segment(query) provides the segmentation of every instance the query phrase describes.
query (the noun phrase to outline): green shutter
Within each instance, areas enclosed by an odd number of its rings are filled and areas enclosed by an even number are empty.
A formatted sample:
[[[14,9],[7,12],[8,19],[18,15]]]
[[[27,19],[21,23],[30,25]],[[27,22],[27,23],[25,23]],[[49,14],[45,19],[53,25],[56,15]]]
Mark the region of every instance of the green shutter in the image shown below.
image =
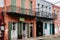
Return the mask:
[[[53,29],[52,31],[53,28],[51,22],[50,25],[50,34],[53,34]]]
[[[29,7],[30,11],[29,9],[29,15],[32,15],[32,4],[30,0],[29,2]]]
[[[20,22],[18,24],[18,35],[21,36],[22,36],[22,24],[24,23]],[[19,38],[20,38],[20,37],[19,36]]]
[[[11,0],[11,5],[17,6],[16,5],[16,0]]]
[[[22,31],[23,25],[22,27],[23,23],[21,21],[20,23],[20,33],[22,36]]]
[[[9,37],[8,35],[9,40],[11,40],[11,34],[12,26],[12,22],[9,22],[8,25],[8,33]]]
[[[47,29],[47,23],[45,23],[45,29]]]
[[[27,36],[29,39],[30,35],[30,28],[28,23],[27,28]]]
[[[24,8],[25,8],[25,1],[27,0],[21,0],[21,7]]]
[[[25,2],[27,0],[21,0],[21,5],[22,9],[20,11],[21,14],[26,14],[26,12],[25,5],[26,7]]]
[[[20,24],[18,22],[18,35],[20,35]]]
[[[12,8],[11,6],[12,12],[16,12],[16,0],[11,0],[11,2]]]
[[[50,24],[50,35],[51,33],[51,22]]]

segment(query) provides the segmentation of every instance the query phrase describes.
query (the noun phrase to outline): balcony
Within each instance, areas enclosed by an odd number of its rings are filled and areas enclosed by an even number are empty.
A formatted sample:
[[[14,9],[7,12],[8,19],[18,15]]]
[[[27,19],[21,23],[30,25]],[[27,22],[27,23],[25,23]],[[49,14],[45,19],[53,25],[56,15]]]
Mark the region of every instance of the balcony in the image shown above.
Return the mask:
[[[14,6],[8,6],[7,9],[6,13],[13,16],[14,15],[19,17],[21,16],[24,17],[22,16],[27,17],[35,17],[36,13],[37,12],[30,10],[32,9],[27,9]]]
[[[57,15],[55,14],[42,11],[40,11],[36,13],[36,16],[41,18],[48,19],[52,19],[50,20],[55,19],[56,19]]]

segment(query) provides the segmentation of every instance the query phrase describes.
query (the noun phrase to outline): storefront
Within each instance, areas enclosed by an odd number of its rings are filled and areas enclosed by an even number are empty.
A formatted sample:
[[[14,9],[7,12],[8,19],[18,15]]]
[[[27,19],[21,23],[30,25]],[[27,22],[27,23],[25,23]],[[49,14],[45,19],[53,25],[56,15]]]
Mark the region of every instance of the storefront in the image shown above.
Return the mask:
[[[16,18],[12,16],[8,16],[7,14],[5,18],[5,23],[7,24],[5,26],[6,29],[5,29],[5,39],[9,40],[24,39],[25,38],[27,39],[27,38],[30,38],[30,37],[36,37],[36,21],[34,17],[26,17],[26,16],[25,17],[16,17]],[[8,17],[7,17],[8,16]],[[7,19],[7,20],[6,19]],[[7,31],[6,31],[7,30]],[[6,36],[7,35],[7,36]]]

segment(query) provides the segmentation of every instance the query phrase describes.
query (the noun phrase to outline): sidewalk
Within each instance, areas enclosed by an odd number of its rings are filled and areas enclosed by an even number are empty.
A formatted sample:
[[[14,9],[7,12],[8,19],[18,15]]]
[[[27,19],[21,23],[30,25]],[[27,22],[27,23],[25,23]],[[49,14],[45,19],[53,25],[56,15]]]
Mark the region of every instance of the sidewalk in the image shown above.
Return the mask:
[[[20,40],[60,40],[60,35],[52,35],[48,36],[42,36],[34,38],[24,39],[17,39]]]

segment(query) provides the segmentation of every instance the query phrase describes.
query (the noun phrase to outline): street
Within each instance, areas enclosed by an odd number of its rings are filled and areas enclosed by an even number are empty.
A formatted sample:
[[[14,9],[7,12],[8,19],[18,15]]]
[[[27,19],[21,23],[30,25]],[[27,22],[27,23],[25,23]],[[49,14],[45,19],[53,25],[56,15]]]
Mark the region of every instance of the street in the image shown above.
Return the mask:
[[[60,40],[60,38],[52,38],[40,39],[33,38],[31,39],[17,39],[20,40]]]

